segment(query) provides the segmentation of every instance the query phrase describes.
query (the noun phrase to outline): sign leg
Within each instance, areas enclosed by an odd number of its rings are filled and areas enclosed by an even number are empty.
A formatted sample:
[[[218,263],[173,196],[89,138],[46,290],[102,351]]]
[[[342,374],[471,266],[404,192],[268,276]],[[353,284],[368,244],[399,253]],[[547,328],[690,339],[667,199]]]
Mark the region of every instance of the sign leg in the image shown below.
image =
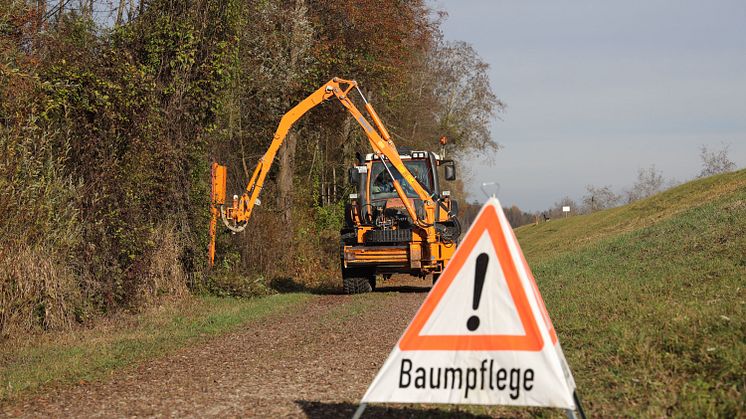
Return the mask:
[[[360,403],[359,407],[358,408],[355,412],[352,418],[353,419],[359,419],[362,415],[367,406],[367,403]]]
[[[568,419],[587,419],[585,414],[580,400],[578,395],[576,391],[573,391],[573,398],[576,406],[576,410],[570,410],[569,409],[565,411]]]
[[[580,419],[586,419],[586,416],[583,409],[581,401],[576,391],[573,392],[573,396],[576,406],[577,410],[580,416]]]

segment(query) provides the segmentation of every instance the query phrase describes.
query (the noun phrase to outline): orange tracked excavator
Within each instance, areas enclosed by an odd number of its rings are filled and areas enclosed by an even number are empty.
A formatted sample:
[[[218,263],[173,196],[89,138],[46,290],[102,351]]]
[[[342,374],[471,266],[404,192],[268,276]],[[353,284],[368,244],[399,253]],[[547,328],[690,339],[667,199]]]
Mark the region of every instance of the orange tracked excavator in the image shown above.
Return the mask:
[[[302,101],[283,116],[270,146],[255,168],[242,196],[234,195],[230,206],[226,206],[226,166],[212,163],[211,216],[209,254],[210,267],[214,263],[216,231],[219,217],[228,230],[239,233],[245,229],[255,206],[260,204],[259,195],[276,154],[293,124],[308,111],[324,101],[336,99],[354,118],[365,132],[373,152],[358,160],[358,164],[349,170],[349,181],[357,189],[346,206],[345,224],[341,231],[340,257],[343,289],[348,293],[368,292],[376,287],[376,275],[382,275],[385,280],[395,273],[404,273],[422,277],[432,273],[434,281],[453,255],[461,231],[457,217],[458,207],[448,191],[441,191],[437,168],[444,167],[445,180],[455,180],[455,164],[430,151],[398,150],[376,112],[359,89],[356,81],[334,78]],[[373,124],[369,122],[348,96],[353,90],[358,93]]]

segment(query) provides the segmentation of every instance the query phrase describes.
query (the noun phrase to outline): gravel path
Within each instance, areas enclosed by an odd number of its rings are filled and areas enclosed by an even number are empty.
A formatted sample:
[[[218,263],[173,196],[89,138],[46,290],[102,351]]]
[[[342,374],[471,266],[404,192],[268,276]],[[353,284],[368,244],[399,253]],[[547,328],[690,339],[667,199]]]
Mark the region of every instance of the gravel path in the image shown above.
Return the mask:
[[[232,417],[350,417],[363,393],[426,295],[428,282],[396,280],[376,293],[356,296],[324,295],[311,299],[305,307],[290,314],[278,315],[248,324],[244,329],[193,347],[180,350],[168,356],[114,373],[111,379],[50,390],[46,393],[2,408],[2,414],[10,416],[43,417],[110,417],[114,416],[181,417],[227,416]],[[402,417],[438,415],[440,411],[415,409],[404,407],[369,407],[365,417]]]

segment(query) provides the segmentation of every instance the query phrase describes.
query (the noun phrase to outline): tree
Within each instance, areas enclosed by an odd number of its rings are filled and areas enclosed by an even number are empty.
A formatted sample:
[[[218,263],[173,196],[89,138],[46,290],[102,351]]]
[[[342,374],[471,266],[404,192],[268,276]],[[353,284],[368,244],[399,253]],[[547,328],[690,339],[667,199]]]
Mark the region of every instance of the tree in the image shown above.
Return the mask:
[[[491,119],[502,106],[490,89],[485,64],[468,44],[444,42],[440,29],[442,15],[434,12],[427,0],[240,0],[236,1],[130,0],[28,1],[9,1],[0,12],[0,184],[0,207],[7,216],[0,225],[0,248],[28,249],[22,262],[0,255],[0,306],[50,327],[50,317],[38,319],[38,308],[50,294],[65,297],[60,305],[71,309],[59,318],[72,318],[73,308],[88,307],[106,312],[119,306],[134,306],[163,284],[189,285],[222,288],[222,269],[207,274],[205,256],[207,234],[210,161],[219,161],[229,167],[228,189],[234,193],[246,184],[253,165],[264,154],[284,113],[333,76],[357,79],[399,145],[432,150],[441,134],[451,137],[454,155],[495,146],[488,131]],[[264,186],[265,205],[255,211],[251,234],[219,237],[219,266],[269,278],[278,275],[317,281],[319,269],[338,270],[337,228],[323,220],[342,221],[343,206],[318,207],[318,186],[343,185],[344,168],[354,164],[356,152],[370,149],[364,134],[337,103],[327,103],[308,113],[289,133]],[[39,287],[27,298],[6,287],[17,282],[2,279],[9,265],[23,282],[38,265],[40,254],[56,268],[39,276],[56,291]],[[461,181],[441,184],[463,200]],[[7,329],[0,317],[0,336]],[[243,293],[227,282],[230,292]],[[15,298],[15,307],[2,298]]]
[[[534,221],[534,215],[523,211],[515,205],[510,206],[512,207],[507,207],[503,208],[505,214],[510,224],[514,228],[516,228]]]
[[[563,207],[568,206],[571,210],[577,214],[580,208],[574,200],[567,196],[565,196],[553,205],[553,206],[548,212],[548,216],[551,218],[558,218],[564,216]]]
[[[700,148],[700,157],[702,161],[702,169],[698,177],[700,178],[722,173],[726,173],[734,170],[736,166],[734,162],[730,160],[728,155],[729,149],[729,144],[723,144],[722,149],[710,151],[704,144]]]
[[[587,194],[583,198],[583,202],[586,209],[589,212],[611,208],[617,205],[621,198],[621,196],[613,192],[610,184],[602,187],[598,187],[591,185],[586,185]]]
[[[415,62],[411,74],[411,81],[402,95],[398,96],[394,104],[396,108],[396,116],[390,124],[393,132],[402,140],[403,145],[413,146],[425,142],[431,148],[437,138],[445,135],[450,141],[450,145],[456,154],[461,154],[476,151],[493,151],[499,149],[499,145],[491,136],[489,126],[496,115],[504,110],[505,106],[495,95],[489,83],[488,66],[469,43],[461,42],[448,42],[439,38],[429,49],[420,62]]]
[[[655,165],[652,165],[648,168],[638,170],[637,181],[631,188],[625,191],[627,203],[629,203],[652,196],[662,190],[665,180],[661,172],[656,169]]]
[[[296,0],[294,5],[288,12],[288,17],[287,21],[291,26],[288,32],[288,44],[286,48],[287,52],[285,59],[287,70],[285,84],[289,86],[299,83],[303,74],[307,71],[308,51],[311,44],[312,31],[307,14],[308,10],[304,0]],[[295,171],[295,158],[298,139],[297,128],[288,133],[286,140],[279,152],[280,162],[278,180],[278,196],[283,215],[283,221],[287,224],[286,235],[291,239],[294,233],[292,226],[292,215],[293,201],[291,197],[293,190],[293,179]],[[285,100],[287,109],[295,105],[291,100]]]

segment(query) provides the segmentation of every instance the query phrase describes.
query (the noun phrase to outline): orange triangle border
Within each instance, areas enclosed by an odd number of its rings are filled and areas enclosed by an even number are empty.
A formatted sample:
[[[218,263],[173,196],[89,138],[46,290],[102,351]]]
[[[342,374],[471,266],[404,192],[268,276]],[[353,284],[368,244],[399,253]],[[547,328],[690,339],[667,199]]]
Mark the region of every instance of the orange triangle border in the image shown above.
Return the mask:
[[[403,351],[432,350],[457,351],[540,351],[545,345],[524,288],[509,248],[506,235],[503,233],[495,206],[488,204],[478,216],[469,232],[452,259],[423,303],[399,342],[399,348]],[[449,287],[452,283],[482,236],[484,231],[487,231],[493,245],[524,331],[525,335],[470,335],[467,331],[462,335],[420,335],[422,330]],[[530,271],[526,265],[526,271],[529,276]],[[533,291],[538,293],[538,289]]]

